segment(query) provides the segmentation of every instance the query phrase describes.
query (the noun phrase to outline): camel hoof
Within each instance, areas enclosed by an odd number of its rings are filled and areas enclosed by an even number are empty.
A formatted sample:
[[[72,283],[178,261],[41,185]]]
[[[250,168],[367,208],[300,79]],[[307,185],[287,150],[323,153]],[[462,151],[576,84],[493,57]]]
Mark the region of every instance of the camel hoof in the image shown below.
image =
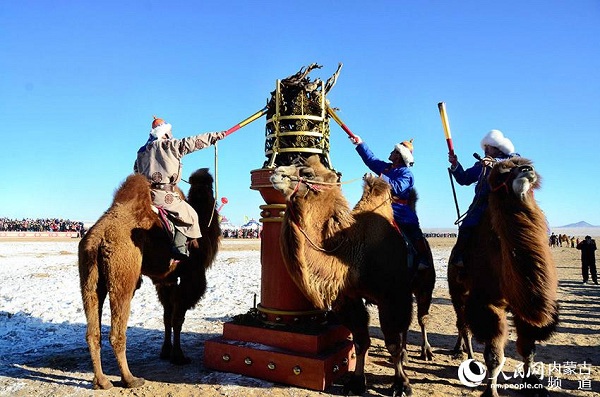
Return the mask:
[[[431,350],[432,349],[427,349],[423,350],[420,356],[420,359],[426,361],[433,361],[434,354],[433,353]]]
[[[409,357],[408,353],[406,349],[403,349],[400,356],[400,360],[403,366],[404,366],[408,365],[409,361]]]
[[[406,385],[400,382],[394,382],[394,384],[392,387],[392,396],[395,397],[408,397],[412,395],[412,389],[410,385]]]
[[[106,377],[104,377],[100,379],[94,378],[93,382],[93,386],[92,386],[94,390],[107,390],[113,387],[113,386],[112,382]]]
[[[172,355],[173,347],[173,346],[169,338],[165,338],[162,345],[160,353],[159,358],[163,360],[170,360]]]
[[[131,377],[133,378],[129,381],[125,381],[123,378],[122,381],[126,388],[135,388],[144,385],[145,381],[143,378],[141,378]]]
[[[179,356],[175,356],[171,357],[170,362],[171,364],[178,365],[186,365],[190,364],[192,360],[182,355],[177,355]]]
[[[344,386],[343,391],[344,396],[357,395],[359,396],[362,395],[366,392],[366,379],[365,375],[359,376],[354,375],[353,373],[350,379]]]

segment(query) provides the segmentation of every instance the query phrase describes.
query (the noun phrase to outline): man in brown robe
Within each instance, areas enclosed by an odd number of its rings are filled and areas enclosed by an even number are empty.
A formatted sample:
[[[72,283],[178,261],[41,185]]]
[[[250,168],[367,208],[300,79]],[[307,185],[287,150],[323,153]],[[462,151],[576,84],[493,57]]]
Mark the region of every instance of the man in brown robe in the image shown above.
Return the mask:
[[[175,228],[174,235],[174,256],[176,260],[188,256],[187,245],[187,240],[201,237],[197,213],[178,193],[176,186],[181,179],[182,167],[181,160],[183,156],[214,144],[219,140],[225,137],[225,132],[210,132],[179,139],[173,138],[171,125],[159,118],[154,117],[148,141],[138,150],[137,156],[134,166],[134,172],[139,173],[147,177],[151,184],[151,194],[154,205],[161,210],[166,211]]]

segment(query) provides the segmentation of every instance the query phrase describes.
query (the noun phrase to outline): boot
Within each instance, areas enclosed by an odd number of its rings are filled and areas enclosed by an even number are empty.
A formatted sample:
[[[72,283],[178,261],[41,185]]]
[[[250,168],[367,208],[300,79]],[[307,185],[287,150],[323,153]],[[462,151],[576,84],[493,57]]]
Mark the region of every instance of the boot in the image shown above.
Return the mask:
[[[466,244],[471,232],[463,231],[459,231],[457,241],[453,249],[452,254],[451,262],[449,263],[459,268],[464,268],[464,262],[463,255]]]
[[[426,270],[433,266],[433,264],[429,262],[429,252],[428,248],[427,243],[424,237],[423,237],[416,241],[415,248],[417,252],[418,264],[417,268],[419,271]]]
[[[189,257],[189,253],[187,247],[187,237],[182,233],[179,230],[175,229],[173,244],[171,251],[172,257],[179,260],[185,259]]]
[[[464,281],[467,275],[466,269],[464,264],[464,260],[463,256],[467,240],[470,235],[470,233],[466,231],[459,231],[457,241],[452,251],[450,265],[457,267],[458,279],[460,282]]]

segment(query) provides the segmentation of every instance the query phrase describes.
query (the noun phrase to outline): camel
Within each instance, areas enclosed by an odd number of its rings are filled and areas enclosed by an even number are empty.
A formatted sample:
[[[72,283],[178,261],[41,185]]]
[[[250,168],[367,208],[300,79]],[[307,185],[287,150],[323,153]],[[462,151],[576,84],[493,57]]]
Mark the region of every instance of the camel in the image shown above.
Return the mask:
[[[458,340],[454,350],[467,349],[469,359],[473,357],[470,332],[485,345],[484,358],[488,373],[488,382],[482,396],[497,396],[497,378],[502,368],[508,331],[507,311],[512,312],[517,335],[516,349],[523,358],[525,378],[524,383],[539,396],[549,395],[538,378],[529,372],[532,368],[536,341],[548,340],[558,325],[557,278],[555,266],[547,239],[547,227],[545,217],[534,198],[534,190],[540,188],[540,179],[530,160],[518,157],[495,163],[488,178],[491,189],[488,201],[488,208],[463,254],[466,275],[457,278],[458,272],[451,259],[448,271],[449,289],[457,317]]]
[[[206,169],[199,169],[191,175],[188,201],[198,213],[203,237],[189,247],[190,257],[179,262],[170,260],[171,243],[158,215],[153,211],[149,183],[145,177],[138,174],[129,176],[116,192],[111,206],[94,225],[79,243],[79,268],[81,292],[87,321],[86,339],[89,347],[94,372],[93,389],[110,389],[113,384],[103,372],[101,364],[101,327],[102,309],[105,299],[109,297],[111,316],[110,341],[120,369],[123,384],[128,388],[142,386],[144,378],[134,377],[129,368],[126,356],[126,332],[131,302],[136,289],[140,287],[143,275],[148,276],[154,283],[164,311],[165,336],[160,356],[176,364],[185,364],[191,362],[183,354],[180,344],[180,335],[186,311],[195,306],[206,290],[206,269],[210,267],[217,253],[220,235],[212,188],[212,178]],[[213,216],[210,226],[208,219]]]
[[[410,395],[411,387],[402,362],[402,333],[410,324],[412,312],[412,298],[407,266],[408,249],[401,236],[392,224],[393,218],[389,185],[385,181],[370,175],[364,177],[363,197],[352,211],[341,191],[338,174],[324,166],[316,155],[307,158],[303,164],[277,167],[270,178],[274,188],[284,195],[287,205],[282,224],[280,244],[285,265],[291,277],[315,307],[324,310],[331,309],[352,334],[357,358],[354,372],[344,387],[344,393],[363,394],[366,390],[366,380],[364,370],[366,355],[371,343],[368,330],[369,316],[363,299],[377,305],[381,327],[387,348],[392,357],[395,372],[392,392],[394,396]]]
[[[426,361],[433,361],[433,350],[428,340],[427,325],[430,316],[429,312],[432,301],[432,296],[435,284],[436,273],[433,265],[425,269],[416,271],[414,270],[409,270],[409,276],[411,280],[411,289],[417,304],[417,318],[421,331],[421,353],[419,358]],[[354,211],[369,211],[379,212],[383,217],[387,216],[388,208],[381,206],[374,206],[374,201],[365,199],[369,196],[374,195],[370,188],[363,191],[363,197],[355,207]],[[408,328],[402,332],[402,363],[408,365],[408,357],[407,342]],[[416,213],[416,204],[418,200],[418,193],[413,188],[409,195],[408,204]],[[429,244],[426,238],[425,240],[428,255],[427,262],[433,264],[433,258]],[[369,183],[364,185],[369,188]]]
[[[559,234],[559,246],[562,247],[563,245],[563,244],[567,247],[571,246],[570,245],[570,238],[565,234]]]

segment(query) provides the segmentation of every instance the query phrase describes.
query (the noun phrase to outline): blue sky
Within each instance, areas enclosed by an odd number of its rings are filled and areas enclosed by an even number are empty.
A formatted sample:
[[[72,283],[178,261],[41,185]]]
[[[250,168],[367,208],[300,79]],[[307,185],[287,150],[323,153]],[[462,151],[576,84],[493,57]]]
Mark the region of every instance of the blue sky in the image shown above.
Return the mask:
[[[473,152],[482,152],[478,142],[491,129],[500,129],[512,140],[518,152],[534,161],[544,186],[535,194],[552,227],[583,220],[600,226],[597,144],[600,136],[600,2],[596,0],[560,1],[278,1],[22,1],[0,1],[0,116],[4,129],[1,162],[4,182],[0,184],[0,218],[55,217],[94,221],[109,207],[115,190],[131,171],[136,151],[146,140],[154,113],[172,124],[176,137],[227,129],[263,107],[276,83],[314,61],[324,67],[310,75],[326,80],[341,62],[345,65],[328,98],[344,122],[384,160],[395,143],[414,137],[416,186],[420,196],[418,211],[422,227],[452,227],[456,214],[447,169],[447,149],[436,103],[446,102],[456,152],[465,166],[474,163]],[[245,217],[258,218],[263,201],[257,191],[250,190],[250,171],[263,165],[265,121],[263,117],[218,143],[217,194],[230,200],[221,212],[235,224],[242,224]],[[362,177],[367,170],[343,131],[332,123],[331,160],[346,182]],[[215,150],[211,147],[184,157],[184,178],[200,167],[215,169]],[[473,196],[473,187],[456,187],[461,212],[466,210]],[[359,199],[362,185],[359,180],[342,187],[351,205]]]

